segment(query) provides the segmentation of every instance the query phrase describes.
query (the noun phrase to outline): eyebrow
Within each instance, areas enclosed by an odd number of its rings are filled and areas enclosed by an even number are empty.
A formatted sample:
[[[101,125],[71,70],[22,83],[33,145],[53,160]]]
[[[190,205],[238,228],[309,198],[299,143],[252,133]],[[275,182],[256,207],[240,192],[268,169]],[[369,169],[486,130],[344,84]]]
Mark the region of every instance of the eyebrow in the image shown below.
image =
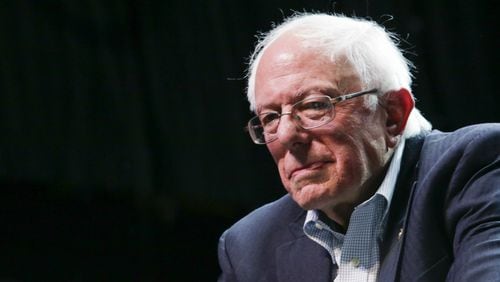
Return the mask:
[[[329,96],[334,97],[338,96],[343,95],[339,90],[335,88],[323,87],[313,87],[297,93],[294,96],[295,99],[303,99],[312,92],[316,92],[320,94]]]
[[[304,99],[313,92],[322,95],[326,95],[332,97],[332,98],[343,95],[344,94],[339,91],[339,89],[328,87],[324,87],[314,86],[307,89],[297,92],[296,93],[292,95],[292,104]],[[264,105],[265,106],[260,105],[256,107],[255,113],[257,114],[261,114],[263,110],[264,109],[268,109],[264,112],[274,112],[277,110],[272,110],[270,109],[277,106],[281,106],[283,105],[278,105],[271,103],[272,104]]]

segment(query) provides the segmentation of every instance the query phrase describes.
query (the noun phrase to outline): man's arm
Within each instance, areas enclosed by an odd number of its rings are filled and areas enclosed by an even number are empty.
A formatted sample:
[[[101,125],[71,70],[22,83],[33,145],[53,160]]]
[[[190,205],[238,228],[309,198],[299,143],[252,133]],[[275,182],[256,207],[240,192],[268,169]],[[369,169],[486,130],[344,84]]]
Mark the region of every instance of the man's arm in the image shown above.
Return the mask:
[[[228,232],[226,232],[228,231],[224,232],[220,238],[218,246],[218,254],[219,264],[222,270],[221,274],[218,279],[218,282],[235,281],[236,281],[236,278],[228,255],[226,249],[226,236]]]
[[[447,277],[447,281],[500,281],[500,135],[498,131],[478,135],[465,150],[462,158],[468,162],[463,162],[456,169],[458,175],[450,185],[457,188],[449,191],[447,208],[445,212],[448,232],[452,237],[454,259]]]

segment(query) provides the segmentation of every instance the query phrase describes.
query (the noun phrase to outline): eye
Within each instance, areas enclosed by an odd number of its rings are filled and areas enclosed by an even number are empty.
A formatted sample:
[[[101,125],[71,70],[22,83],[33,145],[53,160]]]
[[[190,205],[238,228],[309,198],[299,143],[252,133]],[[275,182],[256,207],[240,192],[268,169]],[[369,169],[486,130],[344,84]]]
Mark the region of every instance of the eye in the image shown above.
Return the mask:
[[[305,113],[315,113],[327,111],[331,107],[331,103],[330,102],[327,98],[323,97],[319,97],[317,98],[313,98],[302,101],[302,103],[296,105],[296,109],[298,112]]]
[[[330,101],[328,97],[316,97],[304,100],[303,102],[296,105],[295,113],[302,119],[317,120],[322,118],[331,110],[332,106]]]
[[[277,113],[265,113],[259,116],[260,120],[260,121],[263,127],[267,126],[271,124],[279,119],[279,114]]]
[[[308,101],[304,102],[300,108],[301,111],[305,111],[309,110],[316,111],[321,111],[326,109],[330,106],[324,101],[316,101],[312,100],[314,101]]]

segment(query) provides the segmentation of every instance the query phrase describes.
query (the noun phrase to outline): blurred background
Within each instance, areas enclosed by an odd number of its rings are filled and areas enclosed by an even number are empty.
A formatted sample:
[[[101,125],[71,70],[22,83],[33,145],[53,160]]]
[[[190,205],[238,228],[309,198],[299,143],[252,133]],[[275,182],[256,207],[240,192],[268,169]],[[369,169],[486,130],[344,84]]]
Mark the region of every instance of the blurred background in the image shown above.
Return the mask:
[[[310,0],[198,1],[172,0],[168,1],[112,0],[52,1],[0,1],[0,235],[0,281],[215,281],[219,271],[216,254],[218,237],[226,228],[251,210],[284,194],[274,165],[265,148],[254,145],[242,130],[250,115],[245,96],[244,70],[258,31],[264,31],[295,11],[335,12],[372,18],[403,37],[402,46],[417,67],[414,92],[418,99],[417,105],[437,129],[450,130],[473,123],[500,121],[498,92],[495,85],[499,76],[498,10],[494,1],[439,0],[345,1]]]

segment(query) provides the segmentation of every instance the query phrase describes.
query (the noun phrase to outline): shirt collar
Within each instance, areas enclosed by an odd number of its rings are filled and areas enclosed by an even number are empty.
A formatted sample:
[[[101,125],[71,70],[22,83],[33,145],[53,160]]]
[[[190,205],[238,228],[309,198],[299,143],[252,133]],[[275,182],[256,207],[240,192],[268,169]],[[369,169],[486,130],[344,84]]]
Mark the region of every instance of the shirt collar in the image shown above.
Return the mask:
[[[376,193],[382,195],[387,201],[387,205],[385,213],[386,213],[390,206],[394,192],[398,176],[401,166],[402,157],[405,144],[405,139],[403,138],[397,146],[389,167],[387,171],[386,175],[384,179]]]

